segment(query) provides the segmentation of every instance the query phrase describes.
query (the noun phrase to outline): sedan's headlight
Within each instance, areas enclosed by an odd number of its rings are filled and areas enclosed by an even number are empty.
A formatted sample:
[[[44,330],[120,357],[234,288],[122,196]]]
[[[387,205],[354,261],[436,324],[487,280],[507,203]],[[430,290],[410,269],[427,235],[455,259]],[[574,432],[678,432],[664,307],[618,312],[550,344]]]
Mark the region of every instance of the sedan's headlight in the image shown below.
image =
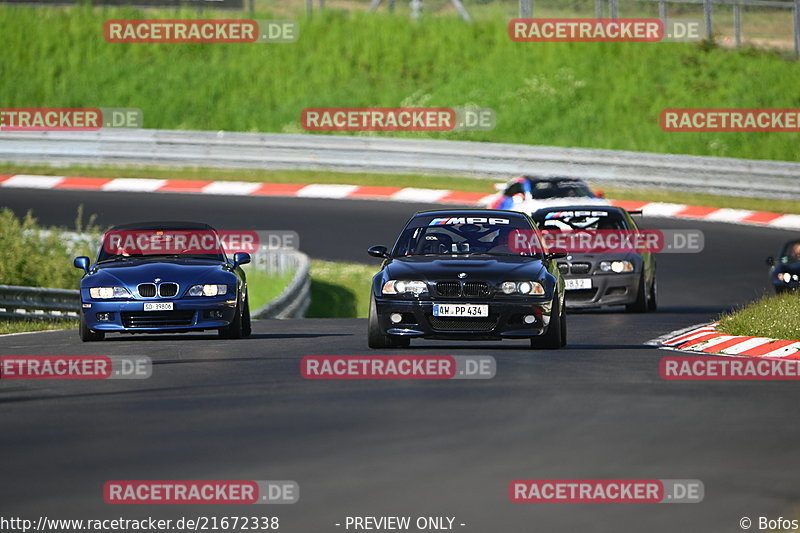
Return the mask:
[[[395,295],[409,293],[419,296],[429,290],[425,282],[417,280],[389,280],[383,285],[382,294],[387,295]]]
[[[500,284],[501,291],[505,294],[512,294],[516,293],[521,294],[542,295],[546,294],[544,288],[539,282],[531,281],[523,281],[519,282],[507,281]]]
[[[228,285],[220,284],[204,284],[202,285],[195,285],[191,287],[187,293],[188,296],[203,296],[210,297],[227,294],[228,289]]]
[[[126,298],[132,298],[131,294],[125,287],[93,287],[89,289],[91,297],[97,299]]]
[[[632,262],[628,261],[602,261],[599,265],[601,271],[606,272],[623,273],[634,272],[634,266]]]

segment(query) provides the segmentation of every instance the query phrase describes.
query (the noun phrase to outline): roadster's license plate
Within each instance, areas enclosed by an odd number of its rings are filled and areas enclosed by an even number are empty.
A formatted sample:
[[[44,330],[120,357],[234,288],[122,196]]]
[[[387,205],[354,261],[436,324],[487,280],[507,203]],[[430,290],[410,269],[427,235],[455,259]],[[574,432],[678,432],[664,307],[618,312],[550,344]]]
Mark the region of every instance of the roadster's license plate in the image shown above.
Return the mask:
[[[434,304],[433,309],[433,316],[452,317],[488,317],[489,311],[489,306],[485,304],[484,305],[472,304]]]
[[[145,302],[144,305],[144,311],[173,311],[173,302]]]

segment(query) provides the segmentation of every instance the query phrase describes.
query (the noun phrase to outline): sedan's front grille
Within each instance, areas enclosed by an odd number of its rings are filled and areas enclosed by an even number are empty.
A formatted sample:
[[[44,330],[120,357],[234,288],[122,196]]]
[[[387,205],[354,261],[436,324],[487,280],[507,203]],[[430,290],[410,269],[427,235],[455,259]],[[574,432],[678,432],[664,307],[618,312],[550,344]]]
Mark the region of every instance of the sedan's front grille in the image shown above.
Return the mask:
[[[440,281],[436,283],[436,292],[438,296],[447,297],[457,297],[461,295],[461,284],[457,281]]]
[[[167,283],[162,283],[159,287],[159,296],[169,298],[176,296],[178,291],[178,284],[169,282]]]
[[[179,310],[177,311],[144,311],[122,312],[121,317],[123,326],[128,328],[179,327],[193,325],[195,311],[189,310]]]
[[[497,322],[497,317],[439,317],[430,315],[428,318],[432,328],[439,331],[491,331],[495,326]]]
[[[490,289],[489,284],[483,281],[468,281],[464,282],[463,289],[463,293],[465,297],[487,297],[490,293]]]
[[[571,273],[580,275],[589,273],[591,268],[591,263],[572,263],[571,268]]]
[[[156,285],[153,283],[145,283],[139,285],[137,289],[141,297],[146,298],[150,298],[155,297],[156,293]]]

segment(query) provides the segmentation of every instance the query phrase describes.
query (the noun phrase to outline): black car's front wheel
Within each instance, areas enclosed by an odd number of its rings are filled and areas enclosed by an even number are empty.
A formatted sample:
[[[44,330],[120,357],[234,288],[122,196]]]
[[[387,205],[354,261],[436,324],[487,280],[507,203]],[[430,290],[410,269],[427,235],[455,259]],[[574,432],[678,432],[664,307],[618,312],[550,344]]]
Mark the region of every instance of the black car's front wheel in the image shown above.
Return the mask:
[[[550,322],[546,331],[543,335],[536,337],[530,338],[531,347],[535,349],[559,349],[567,344],[567,338],[566,315],[560,303],[558,295],[556,294],[553,301],[553,306],[550,317]]]
[[[392,336],[384,334],[379,324],[375,301],[373,296],[370,297],[370,306],[368,324],[368,344],[369,348],[377,349],[398,348],[408,347],[410,344],[410,338]]]
[[[79,327],[79,336],[83,342],[91,342],[100,341],[104,340],[105,332],[96,331],[89,328],[86,322],[84,314],[80,312]]]

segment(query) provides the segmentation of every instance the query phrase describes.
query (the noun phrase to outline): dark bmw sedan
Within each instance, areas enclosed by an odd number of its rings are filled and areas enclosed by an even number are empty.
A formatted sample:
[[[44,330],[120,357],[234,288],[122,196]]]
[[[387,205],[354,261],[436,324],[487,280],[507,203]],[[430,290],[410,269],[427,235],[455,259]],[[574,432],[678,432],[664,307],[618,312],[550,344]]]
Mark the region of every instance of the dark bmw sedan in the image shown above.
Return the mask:
[[[370,255],[384,259],[381,269],[373,278],[368,329],[368,343],[371,348],[407,347],[413,338],[464,340],[529,339],[533,348],[558,349],[566,344],[566,326],[564,308],[564,283],[554,260],[566,255],[536,248],[524,250],[509,244],[514,233],[537,233],[536,227],[528,216],[519,212],[473,209],[419,212],[410,219],[391,250],[384,246],[374,246],[369,249]]]
[[[776,293],[786,292],[792,290],[798,290],[800,287],[800,240],[795,239],[786,243],[783,247],[777,261],[772,257],[767,257],[767,264],[771,266],[770,279]]]

